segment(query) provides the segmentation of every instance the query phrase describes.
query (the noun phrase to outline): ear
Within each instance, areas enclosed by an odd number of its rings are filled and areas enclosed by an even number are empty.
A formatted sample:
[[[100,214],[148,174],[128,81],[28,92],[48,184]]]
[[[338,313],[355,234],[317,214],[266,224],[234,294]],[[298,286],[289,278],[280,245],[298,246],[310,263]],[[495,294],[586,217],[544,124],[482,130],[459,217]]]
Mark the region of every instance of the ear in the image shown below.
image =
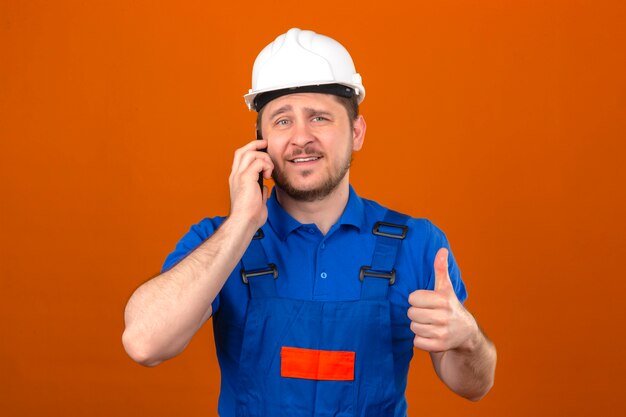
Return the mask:
[[[353,151],[358,151],[362,148],[366,131],[366,124],[363,116],[360,114],[353,124]]]

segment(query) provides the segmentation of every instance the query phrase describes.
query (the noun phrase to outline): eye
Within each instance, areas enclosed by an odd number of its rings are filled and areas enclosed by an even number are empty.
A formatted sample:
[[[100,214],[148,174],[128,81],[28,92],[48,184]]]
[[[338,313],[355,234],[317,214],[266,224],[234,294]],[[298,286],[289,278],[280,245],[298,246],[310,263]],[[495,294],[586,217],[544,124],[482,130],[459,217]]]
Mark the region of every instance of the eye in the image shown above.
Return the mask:
[[[283,126],[287,125],[289,122],[289,120],[287,119],[280,119],[275,122],[276,125]]]
[[[317,122],[323,121],[327,121],[328,119],[326,117],[322,116],[316,116],[314,117],[313,117],[312,121]]]

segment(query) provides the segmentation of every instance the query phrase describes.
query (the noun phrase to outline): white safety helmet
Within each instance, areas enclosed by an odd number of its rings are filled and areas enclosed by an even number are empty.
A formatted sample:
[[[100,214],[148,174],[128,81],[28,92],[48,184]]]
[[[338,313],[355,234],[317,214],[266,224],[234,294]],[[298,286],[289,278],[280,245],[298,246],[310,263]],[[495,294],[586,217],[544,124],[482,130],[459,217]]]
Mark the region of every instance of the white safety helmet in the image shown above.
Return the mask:
[[[365,92],[361,77],[356,71],[350,54],[340,43],[329,37],[307,30],[292,28],[285,34],[280,35],[260,52],[255,61],[252,76],[252,87],[244,97],[249,109],[258,111],[268,102],[283,95],[298,92],[317,92],[333,94],[345,97],[356,96],[359,104],[364,100]]]

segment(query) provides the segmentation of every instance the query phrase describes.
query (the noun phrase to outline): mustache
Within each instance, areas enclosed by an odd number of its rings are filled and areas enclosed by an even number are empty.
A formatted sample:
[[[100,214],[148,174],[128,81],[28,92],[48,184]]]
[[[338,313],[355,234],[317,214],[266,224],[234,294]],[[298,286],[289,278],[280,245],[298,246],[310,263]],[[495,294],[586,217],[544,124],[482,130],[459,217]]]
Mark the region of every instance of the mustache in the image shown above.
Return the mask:
[[[322,152],[314,146],[310,145],[308,145],[303,148],[300,148],[293,151],[288,157],[288,159],[293,159],[299,157],[303,155],[308,156],[322,156]]]

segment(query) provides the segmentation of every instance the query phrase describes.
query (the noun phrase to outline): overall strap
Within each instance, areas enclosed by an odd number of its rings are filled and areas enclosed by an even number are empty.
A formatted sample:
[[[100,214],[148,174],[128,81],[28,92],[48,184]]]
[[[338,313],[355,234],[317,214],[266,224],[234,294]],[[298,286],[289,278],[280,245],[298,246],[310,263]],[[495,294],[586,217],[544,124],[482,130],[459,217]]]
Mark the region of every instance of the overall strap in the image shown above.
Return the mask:
[[[361,267],[359,278],[362,282],[361,299],[387,299],[388,287],[395,283],[395,266],[398,253],[401,247],[402,243],[408,232],[408,228],[407,223],[411,217],[388,209],[383,220],[375,223],[372,232],[376,237],[376,241],[371,265]]]
[[[275,265],[268,262],[268,259],[260,240],[264,237],[263,229],[259,229],[252,240],[241,260],[241,276],[243,283],[249,286],[250,294],[252,298],[269,297],[276,297],[276,292],[275,280],[278,276],[278,271]]]

